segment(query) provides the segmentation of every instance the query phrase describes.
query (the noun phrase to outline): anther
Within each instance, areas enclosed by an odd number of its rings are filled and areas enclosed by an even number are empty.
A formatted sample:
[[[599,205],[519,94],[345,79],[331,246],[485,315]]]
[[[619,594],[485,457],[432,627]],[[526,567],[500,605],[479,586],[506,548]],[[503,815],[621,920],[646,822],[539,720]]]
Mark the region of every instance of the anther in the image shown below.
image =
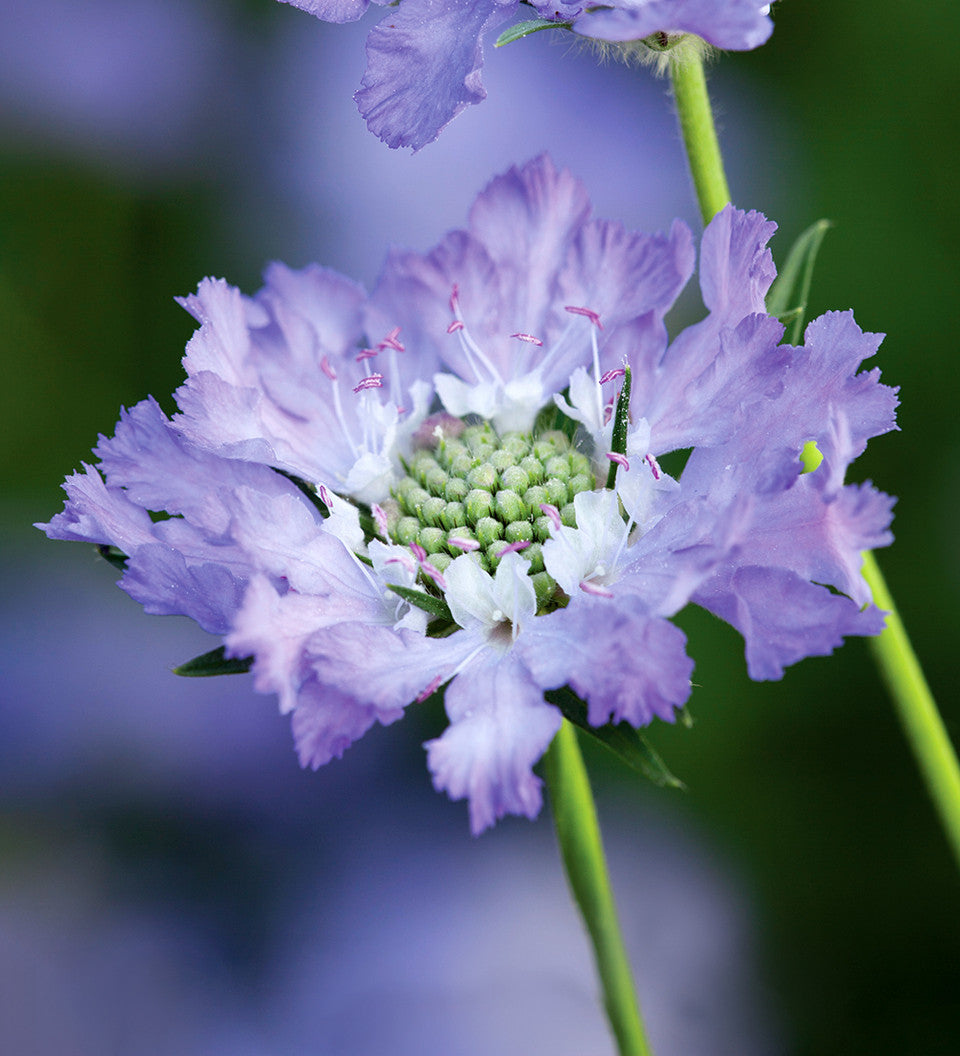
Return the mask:
[[[337,375],[330,363],[328,358],[325,354],[321,359],[320,363],[320,367],[323,373],[331,380],[337,380]]]
[[[415,699],[417,703],[422,703],[432,695],[439,687],[442,683],[443,677],[440,675],[434,677]]]
[[[451,334],[463,329],[464,329],[464,324],[462,320],[456,319],[450,323],[447,329],[447,334]]]
[[[610,598],[614,597],[613,593],[588,580],[584,580],[579,583],[580,589],[589,594],[596,596]]]
[[[386,513],[379,504],[372,504],[371,508],[371,512],[373,516],[380,535],[386,539],[388,536],[388,521]]]
[[[398,339],[401,327],[397,326],[390,331],[378,344],[378,350],[389,348],[399,352],[405,351],[405,347]]]
[[[660,480],[662,473],[656,458],[651,454],[649,453],[644,456],[644,460],[649,466],[655,480]]]
[[[473,539],[470,539],[450,536],[447,541],[447,545],[467,552],[471,552],[480,549],[480,543]]]
[[[511,552],[518,552],[523,550],[530,546],[531,542],[528,540],[520,540],[509,544],[497,551],[497,557],[502,559],[507,554]]]
[[[510,334],[511,338],[515,338],[528,343],[533,344],[539,347],[543,347],[543,341],[533,335],[520,332]]]
[[[362,349],[356,356],[354,361],[358,362],[378,356],[378,349]]]
[[[603,325],[601,321],[598,313],[591,309],[585,307],[568,305],[564,309],[569,313],[585,317],[598,329],[603,329]]]
[[[629,462],[624,454],[616,452],[606,452],[606,458],[612,462],[615,462],[625,470],[629,472]]]
[[[599,380],[600,384],[604,384],[616,378],[623,377],[625,374],[625,368],[620,367],[609,370],[602,374]]]
[[[383,381],[383,375],[379,373],[374,373],[362,379],[353,389],[354,393],[358,393],[363,390],[382,387]]]
[[[543,514],[549,518],[557,531],[561,526],[561,518],[560,513],[556,506],[548,503],[540,503],[540,509]]]

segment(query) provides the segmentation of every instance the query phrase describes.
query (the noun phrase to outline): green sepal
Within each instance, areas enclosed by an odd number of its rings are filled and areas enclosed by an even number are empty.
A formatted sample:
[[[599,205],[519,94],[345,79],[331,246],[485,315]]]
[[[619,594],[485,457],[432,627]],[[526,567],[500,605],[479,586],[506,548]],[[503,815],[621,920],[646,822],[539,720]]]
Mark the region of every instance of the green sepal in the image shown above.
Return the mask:
[[[252,666],[254,660],[252,656],[240,658],[226,658],[224,645],[194,658],[174,668],[172,673],[185,677],[208,677],[231,674],[240,674],[248,672]]]
[[[111,545],[101,544],[97,544],[96,549],[100,557],[117,569],[125,572],[128,556],[116,547]]]
[[[443,600],[416,589],[393,584],[387,584],[389,589],[411,604],[421,609],[436,618],[450,622],[454,622],[450,609]]]
[[[557,707],[570,722],[600,742],[622,761],[660,787],[669,787],[684,790],[685,786],[668,768],[658,753],[638,731],[627,722],[596,727],[590,724],[587,717],[587,706],[568,686],[545,694],[546,699]]]
[[[494,47],[500,47],[542,30],[554,28],[570,29],[573,22],[536,18],[538,19],[527,20],[517,23],[500,34],[495,43]]]
[[[627,365],[623,382],[614,413],[614,422],[612,436],[612,452],[625,455],[627,446],[627,437],[629,426],[629,407],[631,388],[631,370]],[[611,462],[605,488],[614,489],[618,466],[617,462]]]
[[[766,298],[767,313],[778,317],[789,330],[789,344],[797,345],[802,335],[802,329],[808,301],[815,261],[825,234],[833,226],[830,220],[821,219],[806,229],[793,244],[781,269]]]

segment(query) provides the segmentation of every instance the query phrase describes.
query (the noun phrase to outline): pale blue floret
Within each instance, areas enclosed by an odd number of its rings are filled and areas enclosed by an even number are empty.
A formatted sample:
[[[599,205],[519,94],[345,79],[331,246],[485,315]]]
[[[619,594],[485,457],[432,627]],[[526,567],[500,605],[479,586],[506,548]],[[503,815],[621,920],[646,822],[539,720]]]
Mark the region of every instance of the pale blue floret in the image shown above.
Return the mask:
[[[859,366],[880,344],[846,313],[828,313],[809,324],[802,348],[780,345],[784,328],[763,309],[775,272],[766,243],[775,227],[761,216],[727,207],[708,225],[701,242],[699,280],[707,315],[669,341],[663,320],[693,270],[692,236],[683,224],[650,237],[592,217],[584,188],[543,156],[498,177],[477,197],[466,229],[450,233],[428,254],[391,252],[372,295],[330,270],[272,268],[255,298],[209,279],[184,303],[200,323],[183,359],[187,373],[172,420],[150,398],[122,414],[114,436],[98,442],[99,464],[67,479],[65,510],[42,527],[49,536],[118,547],[128,558],[120,585],[152,614],[184,613],[224,641],[230,656],[252,656],[254,684],[290,713],[300,762],[316,767],[339,755],[371,726],[399,720],[406,707],[443,688],[449,727],[425,747],[435,787],[469,803],[472,830],[479,832],[508,812],[533,817],[541,807],[540,781],[532,772],[562,720],[543,694],[567,685],[585,702],[590,723],[671,721],[690,694],[692,665],[673,615],[693,601],[732,624],[743,635],[750,676],[774,679],[803,656],[828,653],[850,634],[876,634],[883,625],[861,573],[861,552],[889,543],[892,500],[867,484],[845,485],[845,473],[871,437],[894,428],[895,392]],[[628,367],[632,381],[626,450],[613,451],[606,416]],[[541,411],[552,420],[560,408],[580,430],[573,445],[562,431],[527,434]],[[804,474],[798,454],[812,440],[824,457],[816,472]],[[465,423],[458,416],[480,398],[491,424]],[[676,451],[690,451],[683,471],[661,468]],[[615,465],[614,489],[602,488]]]

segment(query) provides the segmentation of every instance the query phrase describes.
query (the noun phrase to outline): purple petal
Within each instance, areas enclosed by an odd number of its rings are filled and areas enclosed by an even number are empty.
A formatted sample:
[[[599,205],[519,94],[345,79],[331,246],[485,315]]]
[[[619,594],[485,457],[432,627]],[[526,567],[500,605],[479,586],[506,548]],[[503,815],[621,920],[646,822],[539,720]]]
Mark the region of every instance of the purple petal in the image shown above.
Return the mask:
[[[370,0],[280,0],[317,17],[322,20],[337,23],[344,23],[357,20],[363,15],[369,6]],[[379,3],[384,3],[388,0],[375,0]]]
[[[876,635],[883,629],[883,614],[872,605],[863,611],[851,598],[831,593],[827,588],[807,581],[787,570],[775,568],[741,567],[713,579],[695,595],[694,600],[735,627],[745,638],[748,672],[754,680],[776,680],[782,677],[785,667],[807,656],[827,655],[842,644],[846,635]]]
[[[696,34],[717,47],[732,50],[750,50],[763,44],[770,36],[773,26],[767,13],[768,5],[762,5],[753,0],[607,0],[601,10],[583,13],[574,23],[574,30],[580,34],[610,41],[624,41],[641,39],[657,32],[687,32]]]
[[[363,705],[350,695],[312,681],[301,688],[291,722],[294,741],[301,766],[316,769],[335,758],[341,758],[345,750],[378,721],[385,724],[393,720],[372,707]],[[395,718],[399,718],[402,712],[397,712]]]
[[[682,706],[690,695],[693,664],[685,652],[685,635],[664,618],[651,615],[642,600],[627,596],[598,600],[575,599],[567,608],[540,619],[518,641],[518,652],[540,686],[553,689],[567,683],[588,705],[589,722],[597,726],[625,720],[638,727],[649,724],[655,716],[672,723],[675,708]]]
[[[482,55],[481,34],[515,5],[515,0],[459,0],[455,5],[446,0],[406,0],[371,31],[366,43],[368,65],[355,99],[369,129],[391,147],[409,146],[416,150],[435,140],[443,128],[465,108],[486,98],[481,82]]]
[[[427,742],[428,764],[437,790],[445,790],[453,800],[468,798],[472,834],[477,835],[508,813],[534,818],[542,806],[541,783],[531,769],[549,745],[562,721],[559,711],[543,701],[542,690],[512,654],[487,650],[447,687],[445,701],[451,724],[440,738]]]

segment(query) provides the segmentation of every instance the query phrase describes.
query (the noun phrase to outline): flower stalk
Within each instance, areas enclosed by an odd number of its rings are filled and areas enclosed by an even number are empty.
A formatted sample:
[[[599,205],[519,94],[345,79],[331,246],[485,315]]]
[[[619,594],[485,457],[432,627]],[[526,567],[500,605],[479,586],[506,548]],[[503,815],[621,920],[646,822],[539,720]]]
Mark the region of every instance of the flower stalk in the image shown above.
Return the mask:
[[[544,758],[546,776],[557,837],[568,881],[590,937],[603,993],[605,1010],[621,1056],[652,1056],[641,1019],[634,981],[621,933],[604,855],[596,811],[575,728],[565,719]]]
[[[871,589],[876,605],[887,613],[885,630],[870,640],[871,651],[885,683],[957,861],[960,866],[960,766],[935,702],[885,580],[871,551],[863,554],[863,574]],[[703,222],[707,223],[731,200],[707,91],[701,54],[693,49],[684,49],[682,55],[670,63],[670,69],[678,117]]]

